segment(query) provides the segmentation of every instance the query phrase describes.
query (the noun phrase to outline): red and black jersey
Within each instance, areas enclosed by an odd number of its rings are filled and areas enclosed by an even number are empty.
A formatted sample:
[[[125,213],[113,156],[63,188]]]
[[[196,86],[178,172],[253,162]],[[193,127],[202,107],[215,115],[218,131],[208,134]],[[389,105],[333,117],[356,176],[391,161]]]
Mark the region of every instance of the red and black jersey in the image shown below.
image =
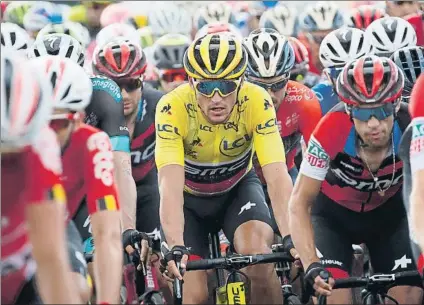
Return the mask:
[[[137,185],[143,183],[143,180],[150,171],[155,170],[155,162],[154,158],[155,146],[155,117],[156,105],[164,94],[148,85],[144,86],[142,100],[139,104],[138,114],[136,120],[133,137],[131,143],[131,151],[132,173],[134,179]]]
[[[399,157],[399,148],[402,135],[410,122],[410,118],[406,104],[402,104],[394,122],[393,135],[395,158],[394,177],[392,182],[393,168],[393,156],[390,152],[382,163],[378,172],[373,174],[378,180],[374,180],[365,163],[359,158],[357,151],[358,137],[353,124],[343,104],[339,104],[324,116],[312,134],[300,171],[303,175],[323,181],[321,192],[334,201],[351,210],[359,212],[366,212],[374,209],[383,204],[399,191],[403,182],[403,177],[402,173],[403,163]],[[379,194],[380,188],[385,191],[383,195]]]
[[[62,154],[63,172],[61,179],[65,188],[68,199],[68,219],[72,219],[75,214],[82,203],[85,196],[90,216],[99,211],[107,210],[112,211],[119,210],[119,205],[114,177],[114,168],[112,148],[108,135],[97,128],[84,124],[71,134],[68,146],[64,150]]]
[[[2,206],[1,225],[1,272],[2,276],[1,285],[2,292],[1,297],[2,303],[13,303],[23,285],[35,274],[35,263],[31,255],[31,245],[28,239],[25,216],[25,210],[28,205],[41,203],[52,199],[59,204],[66,204],[65,194],[59,178],[62,171],[60,156],[60,149],[54,132],[47,127],[39,136],[35,143],[21,152],[17,153],[1,154],[1,202]]]

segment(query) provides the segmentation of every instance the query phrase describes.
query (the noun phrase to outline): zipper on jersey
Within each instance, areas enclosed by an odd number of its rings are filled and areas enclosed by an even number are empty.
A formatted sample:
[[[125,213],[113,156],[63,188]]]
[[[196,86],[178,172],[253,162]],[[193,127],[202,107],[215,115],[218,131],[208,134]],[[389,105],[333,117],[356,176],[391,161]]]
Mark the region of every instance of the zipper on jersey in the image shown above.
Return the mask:
[[[370,201],[373,193],[371,190],[369,193],[368,200],[367,198],[366,202],[363,202],[361,208],[361,213],[364,212],[365,206],[365,205],[369,204]]]

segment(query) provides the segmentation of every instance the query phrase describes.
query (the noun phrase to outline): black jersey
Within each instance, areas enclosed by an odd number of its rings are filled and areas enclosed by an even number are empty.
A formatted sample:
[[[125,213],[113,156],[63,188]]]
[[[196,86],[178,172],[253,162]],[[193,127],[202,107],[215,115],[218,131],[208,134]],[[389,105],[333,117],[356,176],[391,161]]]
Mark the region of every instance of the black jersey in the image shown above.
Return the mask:
[[[91,79],[93,86],[93,92],[90,103],[86,109],[85,123],[98,128],[109,135],[112,145],[112,149],[115,151],[120,151],[129,152],[130,142],[128,128],[127,129],[124,113],[121,91],[118,85],[112,80],[103,76],[92,76]]]

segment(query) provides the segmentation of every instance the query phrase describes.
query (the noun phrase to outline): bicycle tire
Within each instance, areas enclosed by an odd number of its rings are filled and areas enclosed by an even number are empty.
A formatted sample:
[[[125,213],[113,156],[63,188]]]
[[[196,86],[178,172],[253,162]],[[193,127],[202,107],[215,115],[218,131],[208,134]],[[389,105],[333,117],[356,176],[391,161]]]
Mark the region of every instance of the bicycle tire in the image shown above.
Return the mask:
[[[284,300],[283,304],[286,305],[301,305],[303,304],[299,298],[295,295],[291,295],[286,298],[284,298]]]

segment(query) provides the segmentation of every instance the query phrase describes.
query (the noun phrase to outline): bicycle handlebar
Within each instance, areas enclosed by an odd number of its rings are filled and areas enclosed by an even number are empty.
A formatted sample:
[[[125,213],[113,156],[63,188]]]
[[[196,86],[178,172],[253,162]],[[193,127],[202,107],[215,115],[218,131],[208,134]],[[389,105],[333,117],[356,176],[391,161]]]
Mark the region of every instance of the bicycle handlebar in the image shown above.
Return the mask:
[[[242,255],[231,255],[231,256],[213,259],[204,259],[193,261],[188,261],[186,270],[189,271],[199,270],[218,269],[240,269],[252,265],[257,264],[261,264],[281,262],[293,262],[294,258],[290,254],[284,253],[272,253],[270,254]]]
[[[396,286],[415,286],[423,288],[423,279],[418,271],[405,271],[392,274],[376,274],[369,277],[353,277],[342,279],[336,279],[333,288],[334,289],[356,288],[367,287],[371,292],[373,291],[377,292],[381,288],[390,288]],[[326,297],[321,295],[320,295],[318,299],[318,304],[322,305],[326,304]]]
[[[378,285],[383,287],[395,284],[395,285],[400,286],[406,285],[409,286],[416,286],[420,284],[421,277],[418,271],[405,271],[392,274],[378,274],[368,277],[352,277],[344,279],[336,279],[333,289],[354,288],[362,287],[366,286],[370,284]]]

